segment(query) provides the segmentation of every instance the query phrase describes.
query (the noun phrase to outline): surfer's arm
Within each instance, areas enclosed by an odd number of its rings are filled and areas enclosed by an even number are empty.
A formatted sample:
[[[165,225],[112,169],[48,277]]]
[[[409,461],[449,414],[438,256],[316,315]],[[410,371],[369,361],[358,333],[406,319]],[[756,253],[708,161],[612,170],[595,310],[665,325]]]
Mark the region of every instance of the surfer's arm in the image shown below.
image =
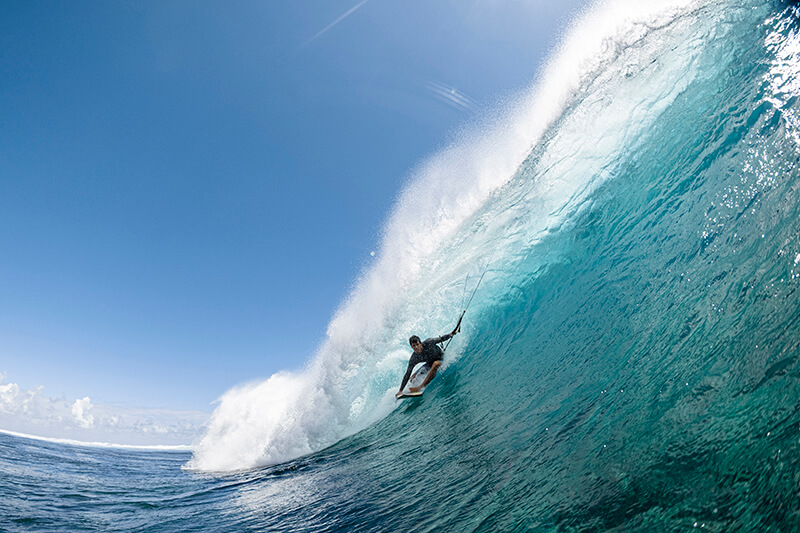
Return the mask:
[[[449,333],[437,338],[431,339],[437,344],[442,343],[448,340],[454,336],[459,332],[460,327],[463,317],[463,312],[461,316],[460,316],[455,328]]]
[[[455,329],[453,332],[449,333],[437,338],[431,339],[435,344],[439,344],[444,342],[448,340],[454,336],[456,332]]]
[[[412,357],[409,362],[407,370],[405,374],[398,392],[400,392],[404,389],[410,378],[413,369],[417,362],[415,357]]]

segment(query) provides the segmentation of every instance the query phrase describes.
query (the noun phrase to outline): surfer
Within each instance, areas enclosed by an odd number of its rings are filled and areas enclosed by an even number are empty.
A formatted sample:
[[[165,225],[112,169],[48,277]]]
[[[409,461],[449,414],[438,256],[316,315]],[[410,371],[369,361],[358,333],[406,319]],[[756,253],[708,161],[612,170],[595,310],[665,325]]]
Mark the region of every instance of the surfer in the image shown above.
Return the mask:
[[[411,356],[409,362],[408,367],[403,379],[399,391],[395,394],[399,398],[402,394],[403,390],[410,378],[413,368],[420,363],[425,363],[423,371],[427,368],[428,373],[421,385],[409,388],[409,392],[417,392],[423,389],[435,376],[441,364],[444,352],[439,344],[448,340],[458,333],[458,324],[455,329],[450,333],[437,338],[431,338],[421,341],[419,337],[415,335],[409,338],[409,342],[414,352]]]

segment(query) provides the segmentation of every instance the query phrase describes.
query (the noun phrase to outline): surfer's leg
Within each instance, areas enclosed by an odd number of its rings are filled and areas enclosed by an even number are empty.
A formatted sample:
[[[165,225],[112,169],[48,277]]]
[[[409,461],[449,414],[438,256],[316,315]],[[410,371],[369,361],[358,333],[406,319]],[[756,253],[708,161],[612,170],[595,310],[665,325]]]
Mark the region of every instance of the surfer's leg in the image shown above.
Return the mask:
[[[430,370],[427,375],[425,379],[421,385],[417,387],[411,387],[408,389],[412,392],[416,392],[422,389],[427,386],[430,382],[436,375],[438,369],[441,365],[441,361],[434,361],[431,365]]]
[[[430,368],[428,364],[426,363],[417,370],[412,376],[409,381],[409,382],[413,382],[418,376],[419,374],[424,372],[428,372]]]

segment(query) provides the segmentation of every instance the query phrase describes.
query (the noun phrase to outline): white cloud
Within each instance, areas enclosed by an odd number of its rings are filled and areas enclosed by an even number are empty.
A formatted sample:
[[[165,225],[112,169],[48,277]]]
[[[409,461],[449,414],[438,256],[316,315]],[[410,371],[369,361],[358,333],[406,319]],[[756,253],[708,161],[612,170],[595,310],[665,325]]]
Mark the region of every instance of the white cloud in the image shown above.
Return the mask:
[[[209,413],[163,409],[148,409],[123,406],[96,404],[87,396],[70,401],[64,398],[53,398],[46,395],[42,386],[28,390],[22,389],[18,384],[5,382],[6,374],[0,372],[0,430],[35,435],[40,437],[130,445],[189,445],[198,438],[209,417]]]
[[[94,426],[94,417],[90,412],[93,406],[89,397],[88,396],[81,399],[76,399],[71,410],[73,417],[77,420],[79,425],[84,428],[90,428]]]
[[[24,415],[36,415],[39,410],[40,398],[43,387],[39,387],[35,389],[24,391],[15,383],[2,384],[5,373],[0,376],[0,412]]]

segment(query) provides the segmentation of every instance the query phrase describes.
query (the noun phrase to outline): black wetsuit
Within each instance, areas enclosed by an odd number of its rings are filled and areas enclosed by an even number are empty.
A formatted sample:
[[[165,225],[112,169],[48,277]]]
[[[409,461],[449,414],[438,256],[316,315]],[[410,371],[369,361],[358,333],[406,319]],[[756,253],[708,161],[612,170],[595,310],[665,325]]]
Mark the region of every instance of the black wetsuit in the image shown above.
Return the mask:
[[[410,359],[407,369],[400,388],[401,392],[405,387],[410,377],[414,367],[418,364],[424,362],[430,368],[433,362],[442,360],[444,352],[438,345],[438,344],[446,341],[452,337],[452,334],[447,334],[440,337],[427,339],[422,342],[423,348],[420,353],[414,352]]]

